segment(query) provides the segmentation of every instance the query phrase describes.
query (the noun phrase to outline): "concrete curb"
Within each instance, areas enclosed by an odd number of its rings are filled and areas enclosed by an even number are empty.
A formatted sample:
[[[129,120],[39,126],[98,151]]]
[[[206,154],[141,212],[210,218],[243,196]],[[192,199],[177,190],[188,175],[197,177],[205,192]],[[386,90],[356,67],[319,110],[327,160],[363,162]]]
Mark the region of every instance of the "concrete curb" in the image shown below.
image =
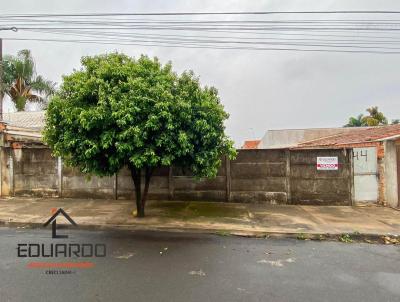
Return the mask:
[[[329,233],[307,232],[294,232],[260,231],[226,230],[216,229],[186,228],[188,227],[181,228],[165,226],[127,225],[103,224],[82,224],[72,228],[74,229],[96,231],[102,230],[125,231],[159,231],[177,233],[185,233],[208,234],[223,236],[233,236],[264,239],[273,238],[289,238],[307,241],[307,240],[320,241],[339,241],[347,243],[356,242],[364,242],[378,244],[388,244],[386,240],[388,239],[396,241],[392,244],[400,244],[400,236],[391,234],[361,233]],[[17,222],[0,220],[0,226],[33,229],[44,229],[43,223],[29,222]],[[59,229],[64,229],[70,225],[67,224],[58,224]]]

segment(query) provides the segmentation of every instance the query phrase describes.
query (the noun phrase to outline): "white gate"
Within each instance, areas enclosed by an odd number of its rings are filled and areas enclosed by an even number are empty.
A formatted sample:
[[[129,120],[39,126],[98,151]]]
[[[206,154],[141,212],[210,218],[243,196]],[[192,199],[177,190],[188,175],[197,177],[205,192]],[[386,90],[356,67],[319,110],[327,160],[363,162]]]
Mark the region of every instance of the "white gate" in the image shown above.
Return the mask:
[[[375,147],[366,147],[364,148],[353,148],[353,156],[354,178],[354,201],[359,202],[370,202],[376,203],[378,199],[378,186],[377,163],[377,155]]]

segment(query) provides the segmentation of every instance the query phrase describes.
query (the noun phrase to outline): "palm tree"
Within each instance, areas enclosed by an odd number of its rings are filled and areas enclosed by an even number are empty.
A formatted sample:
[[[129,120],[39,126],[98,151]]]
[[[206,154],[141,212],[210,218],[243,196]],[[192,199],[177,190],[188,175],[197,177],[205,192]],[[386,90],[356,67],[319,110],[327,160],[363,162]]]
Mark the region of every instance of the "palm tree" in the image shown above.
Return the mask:
[[[8,55],[4,57],[3,64],[3,82],[0,88],[0,101],[2,101],[2,96],[8,95],[18,111],[23,111],[28,102],[33,102],[42,104],[46,103],[48,97],[55,93],[55,84],[49,80],[45,80],[42,76],[36,74],[35,62],[31,54],[30,50],[26,49],[19,51],[17,56]]]
[[[351,117],[349,118],[349,122],[345,125],[343,126],[346,127],[360,127],[365,126],[363,121],[364,117],[363,114],[361,114],[356,117]]]
[[[365,116],[363,119],[363,122],[368,126],[373,126],[386,125],[388,124],[388,120],[387,119],[381,111],[380,113],[377,106],[372,106],[374,107],[367,108],[366,110],[369,114],[369,116]]]

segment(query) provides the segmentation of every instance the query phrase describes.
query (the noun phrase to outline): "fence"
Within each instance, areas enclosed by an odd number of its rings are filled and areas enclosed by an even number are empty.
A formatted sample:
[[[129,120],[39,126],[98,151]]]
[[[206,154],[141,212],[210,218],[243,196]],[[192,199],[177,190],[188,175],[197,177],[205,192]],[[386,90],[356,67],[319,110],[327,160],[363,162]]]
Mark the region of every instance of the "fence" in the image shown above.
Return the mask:
[[[308,204],[347,205],[351,204],[352,180],[351,156],[349,150],[293,150],[275,149],[273,150],[239,150],[237,158],[232,161],[224,159],[216,178],[196,180],[192,175],[183,169],[175,167],[165,167],[156,170],[151,180],[149,194],[149,199],[194,200],[286,204]],[[52,158],[49,148],[32,148],[16,149],[2,148],[1,187],[2,196],[40,196],[88,198],[134,199],[134,189],[132,180],[128,169],[122,169],[116,176],[100,178],[94,176],[89,178],[81,173],[75,168],[65,167],[60,159]],[[338,156],[339,169],[335,171],[317,171],[316,166],[317,156]]]

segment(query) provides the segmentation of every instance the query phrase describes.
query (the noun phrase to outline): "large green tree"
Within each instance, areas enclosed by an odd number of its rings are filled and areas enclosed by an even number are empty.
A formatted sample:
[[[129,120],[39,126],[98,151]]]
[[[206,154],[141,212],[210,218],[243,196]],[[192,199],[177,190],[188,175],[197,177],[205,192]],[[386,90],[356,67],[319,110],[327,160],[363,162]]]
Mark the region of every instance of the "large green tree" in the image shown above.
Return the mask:
[[[31,54],[30,50],[25,49],[18,52],[17,56],[6,55],[3,60],[3,80],[0,86],[0,100],[1,102],[4,95],[8,95],[18,111],[23,111],[27,103],[30,102],[44,104],[49,96],[53,94],[55,90],[55,84],[49,80],[45,80],[42,76],[36,74],[35,62]]]
[[[224,133],[224,122],[228,117],[219,99],[216,88],[210,87],[202,87],[197,77],[190,71],[179,75],[173,72],[171,64],[162,65],[158,60],[142,56],[137,60],[122,54],[111,54],[82,58],[82,69],[64,77],[59,92],[52,98],[47,111],[44,137],[56,156],[61,156],[71,166],[79,167],[82,172],[101,176],[112,175],[126,165],[130,170],[136,194],[137,217],[143,217],[146,200],[153,171],[158,167],[176,165],[190,169],[196,177],[214,177],[221,163],[222,155],[234,156],[236,151],[233,147],[233,143]]]

